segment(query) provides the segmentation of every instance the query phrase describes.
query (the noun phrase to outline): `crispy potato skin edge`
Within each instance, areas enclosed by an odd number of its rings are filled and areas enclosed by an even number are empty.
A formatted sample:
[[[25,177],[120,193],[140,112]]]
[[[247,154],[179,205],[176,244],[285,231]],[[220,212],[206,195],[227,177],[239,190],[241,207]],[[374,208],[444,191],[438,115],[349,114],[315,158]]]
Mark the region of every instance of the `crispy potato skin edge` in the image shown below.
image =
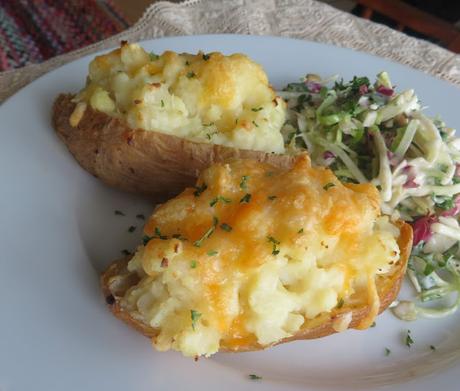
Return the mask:
[[[266,162],[278,167],[286,168],[291,166],[295,160],[294,156],[231,148],[213,144],[193,142],[182,138],[157,132],[130,128],[125,121],[95,110],[88,106],[76,127],[70,126],[70,117],[77,105],[72,101],[73,95],[60,94],[53,105],[52,124],[57,134],[80,165],[87,171],[108,185],[125,191],[145,195],[153,201],[163,201],[176,195],[189,186],[193,186],[199,173],[211,164],[237,158],[249,158],[262,162]]]
[[[378,291],[381,302],[379,313],[383,312],[396,298],[399,292],[405,273],[409,256],[412,248],[412,229],[410,225],[402,221],[396,222],[400,230],[400,235],[398,239],[398,244],[400,248],[400,259],[393,273],[385,279],[385,282],[378,284]],[[150,338],[154,337],[158,334],[158,330],[145,325],[133,318],[126,312],[121,307],[118,300],[124,293],[117,294],[111,290],[109,282],[114,277],[129,273],[126,269],[127,264],[130,258],[128,257],[111,264],[107,270],[102,274],[100,279],[102,291],[107,301],[113,301],[106,298],[114,298],[113,303],[108,305],[110,309],[115,316],[146,336]],[[352,311],[352,320],[348,328],[356,328],[360,322],[368,313],[370,308],[367,306],[356,308],[348,308],[344,307],[331,313],[331,316],[321,323],[312,327],[304,327],[291,337],[283,339],[275,344],[276,345],[298,340],[319,338],[336,333],[333,327],[333,320],[348,312]],[[274,345],[267,346],[262,346],[258,344],[235,347],[228,349],[223,348],[219,351],[226,352],[242,352],[260,350],[264,349]]]

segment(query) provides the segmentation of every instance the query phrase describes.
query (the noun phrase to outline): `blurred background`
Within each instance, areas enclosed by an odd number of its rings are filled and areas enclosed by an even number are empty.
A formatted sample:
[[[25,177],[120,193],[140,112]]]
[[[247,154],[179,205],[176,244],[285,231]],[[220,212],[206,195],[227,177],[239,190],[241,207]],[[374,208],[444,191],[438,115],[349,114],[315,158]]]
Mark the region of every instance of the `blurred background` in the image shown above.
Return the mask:
[[[0,72],[21,67],[31,63],[38,63],[58,55],[84,47],[127,29],[135,23],[154,0],[72,0],[68,1],[52,0],[0,0]],[[416,37],[428,40],[460,54],[460,0],[322,0],[332,6],[359,16],[388,26]]]

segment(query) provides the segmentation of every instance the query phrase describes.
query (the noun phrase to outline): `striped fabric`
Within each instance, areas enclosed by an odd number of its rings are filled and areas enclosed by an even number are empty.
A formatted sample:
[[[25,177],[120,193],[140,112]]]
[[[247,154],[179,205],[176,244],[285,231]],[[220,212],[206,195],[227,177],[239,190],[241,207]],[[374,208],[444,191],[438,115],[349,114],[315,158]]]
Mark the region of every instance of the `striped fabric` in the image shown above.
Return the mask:
[[[99,1],[91,0],[0,0],[0,71],[21,67],[29,63],[38,63],[54,56],[80,48],[113,35],[125,29],[128,25],[109,0]]]

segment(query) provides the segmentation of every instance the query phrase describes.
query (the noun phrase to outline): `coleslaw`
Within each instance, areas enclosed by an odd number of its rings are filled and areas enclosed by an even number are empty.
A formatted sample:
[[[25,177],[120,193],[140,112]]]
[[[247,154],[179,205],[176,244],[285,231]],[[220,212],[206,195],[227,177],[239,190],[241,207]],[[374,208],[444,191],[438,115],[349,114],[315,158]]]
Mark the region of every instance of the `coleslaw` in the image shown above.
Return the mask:
[[[460,228],[458,219],[460,215],[460,138],[455,138],[455,130],[449,127],[439,118],[430,118],[424,114],[420,101],[412,89],[396,93],[387,72],[378,73],[375,83],[371,84],[367,77],[355,77],[348,82],[334,78],[323,80],[318,76],[309,74],[299,82],[289,84],[278,94],[286,100],[288,107],[288,117],[282,131],[289,150],[306,149],[309,153],[313,163],[329,167],[342,181],[358,183],[371,182],[380,190],[382,212],[394,220],[403,219],[412,225],[414,232],[414,243],[406,274],[417,292],[417,300],[395,302],[392,309],[396,316],[405,320],[415,320],[417,316],[432,317],[442,317],[456,312],[460,305]]]

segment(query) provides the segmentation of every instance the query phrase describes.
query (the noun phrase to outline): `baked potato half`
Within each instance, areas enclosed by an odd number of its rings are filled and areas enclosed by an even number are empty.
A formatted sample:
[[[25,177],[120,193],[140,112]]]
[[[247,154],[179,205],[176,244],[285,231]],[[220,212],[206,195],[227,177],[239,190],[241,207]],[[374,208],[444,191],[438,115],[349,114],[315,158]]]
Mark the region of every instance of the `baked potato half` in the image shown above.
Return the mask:
[[[292,163],[292,157],[283,155],[284,143],[280,130],[285,120],[286,103],[275,95],[262,68],[242,54],[225,56],[220,53],[181,54],[166,52],[159,56],[145,51],[138,45],[124,42],[119,49],[95,58],[90,65],[86,87],[76,95],[59,95],[53,107],[52,120],[55,131],[81,166],[107,184],[126,191],[145,194],[156,200],[177,194],[187,186],[193,185],[199,172],[211,164],[231,158],[250,158],[284,167]]]
[[[343,185],[328,169],[311,167],[308,157],[302,155],[291,169],[283,169],[249,160],[241,160],[212,166],[203,172],[195,186],[157,208],[146,225],[144,242],[133,256],[114,262],[101,276],[102,293],[113,314],[152,340],[154,347],[161,351],[175,349],[187,356],[211,355],[217,351],[241,352],[262,349],[290,341],[323,337],[349,328],[364,329],[370,326],[378,314],[386,309],[397,296],[405,271],[412,244],[412,228],[402,221],[392,222],[380,216],[378,192],[373,185]]]

